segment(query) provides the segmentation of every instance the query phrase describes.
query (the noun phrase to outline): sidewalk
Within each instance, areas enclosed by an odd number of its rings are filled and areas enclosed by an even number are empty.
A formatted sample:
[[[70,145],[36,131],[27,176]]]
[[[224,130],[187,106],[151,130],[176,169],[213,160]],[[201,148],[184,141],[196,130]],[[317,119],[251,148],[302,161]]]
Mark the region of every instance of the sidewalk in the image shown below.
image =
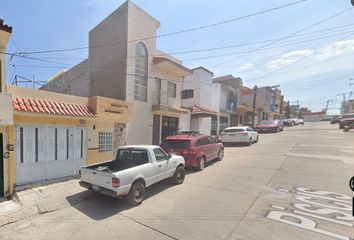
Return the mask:
[[[34,215],[38,215],[66,208],[72,205],[82,201],[92,196],[91,191],[86,191],[85,194],[77,194],[86,190],[79,186],[77,179],[71,179],[60,182],[56,182],[45,185],[41,185],[25,186],[18,189],[13,199],[11,200],[0,203],[0,227],[12,223],[28,218]],[[70,203],[68,200],[70,197]]]

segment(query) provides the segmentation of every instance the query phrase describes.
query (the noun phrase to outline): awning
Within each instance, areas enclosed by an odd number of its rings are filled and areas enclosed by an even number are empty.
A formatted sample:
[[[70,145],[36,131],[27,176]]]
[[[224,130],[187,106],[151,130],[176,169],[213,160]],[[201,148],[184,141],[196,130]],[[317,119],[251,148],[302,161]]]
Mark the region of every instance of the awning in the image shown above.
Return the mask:
[[[83,105],[66,103],[62,102],[55,101],[42,99],[24,98],[20,97],[13,97],[12,102],[13,110],[18,111],[32,113],[39,113],[59,115],[69,116],[82,117],[95,117],[95,114],[90,111],[87,106]]]
[[[166,105],[153,105],[152,107],[152,111],[155,113],[163,114],[167,113],[182,114],[186,114],[189,112],[186,110],[182,109],[173,107]]]
[[[159,68],[162,70],[169,72],[177,76],[184,76],[191,75],[193,72],[191,70],[176,62],[164,57],[154,57],[153,60],[154,64]]]
[[[191,110],[191,114],[192,116],[203,117],[210,117],[218,115],[216,114],[218,113],[214,110],[210,108],[204,106],[198,105],[193,105]]]

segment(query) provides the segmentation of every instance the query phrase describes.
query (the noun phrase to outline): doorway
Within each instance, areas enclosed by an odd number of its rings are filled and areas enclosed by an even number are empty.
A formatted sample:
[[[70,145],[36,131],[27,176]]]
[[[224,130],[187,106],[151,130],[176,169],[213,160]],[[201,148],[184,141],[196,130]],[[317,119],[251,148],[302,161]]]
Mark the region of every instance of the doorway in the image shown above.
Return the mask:
[[[178,118],[172,117],[163,116],[162,119],[162,132],[161,141],[166,138],[166,137],[177,133],[178,131]]]
[[[3,135],[4,134],[0,133],[0,197],[3,197],[4,195],[4,181],[3,164],[4,164],[3,157]]]
[[[153,145],[159,145],[160,143],[160,115],[154,115],[153,118],[153,140],[152,138]]]

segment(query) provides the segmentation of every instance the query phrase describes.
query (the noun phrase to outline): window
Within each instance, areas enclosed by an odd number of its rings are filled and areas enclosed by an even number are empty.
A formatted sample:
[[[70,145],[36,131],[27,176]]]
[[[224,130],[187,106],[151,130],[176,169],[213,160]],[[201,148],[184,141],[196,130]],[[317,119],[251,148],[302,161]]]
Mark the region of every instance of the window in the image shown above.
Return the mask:
[[[143,101],[147,101],[147,97],[148,77],[148,53],[145,44],[141,42],[140,42],[136,45],[135,58],[135,72],[134,93],[134,99],[136,100]]]
[[[81,129],[80,144],[81,144],[80,147],[80,158],[83,158],[83,130]]]
[[[213,136],[217,135],[217,116],[212,116],[211,121],[211,135]]]
[[[156,161],[161,161],[168,160],[168,155],[163,151],[159,148],[154,148],[156,149],[153,149],[156,159]]]
[[[170,148],[186,148],[191,146],[191,141],[189,140],[164,140],[162,144],[167,147]]]
[[[207,137],[203,137],[203,138],[197,140],[196,145],[197,147],[209,144],[209,141]]]
[[[55,129],[55,144],[54,142],[55,146],[55,160],[58,160],[58,131],[56,127]]]
[[[35,162],[38,162],[38,128],[35,128]]]
[[[112,132],[99,132],[99,152],[103,153],[106,152],[112,152],[113,150],[112,145],[113,147],[113,141]]]
[[[167,90],[168,94],[168,97],[175,98],[176,98],[176,84],[171,82],[168,82],[168,86]]]
[[[212,137],[208,136],[208,144],[212,144],[216,143],[216,139]]]
[[[23,131],[23,127],[21,127],[20,130],[20,163],[24,163],[24,138]]]
[[[118,149],[116,160],[117,161],[116,163],[122,162],[127,164],[131,164],[134,166],[136,166],[148,163],[148,156],[146,151],[145,150],[131,149],[120,149],[119,151]]]
[[[66,129],[66,159],[69,159],[69,129]]]
[[[193,98],[194,96],[194,90],[192,89],[186,89],[188,90],[183,90],[182,93],[182,99],[186,99]]]

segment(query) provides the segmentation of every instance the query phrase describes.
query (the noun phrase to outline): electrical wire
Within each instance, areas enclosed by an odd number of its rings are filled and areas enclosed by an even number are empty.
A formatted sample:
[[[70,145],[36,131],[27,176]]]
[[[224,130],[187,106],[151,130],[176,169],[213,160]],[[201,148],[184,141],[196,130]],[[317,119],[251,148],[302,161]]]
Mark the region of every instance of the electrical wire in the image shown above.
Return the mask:
[[[297,1],[286,4],[276,7],[245,15],[235,18],[214,23],[201,26],[187,29],[173,32],[154,36],[143,38],[136,39],[132,40],[128,40],[127,42],[133,42],[148,40],[175,35],[199,30],[217,26],[233,22],[252,17],[281,9],[299,4],[305,2],[310,1],[308,0],[301,0]],[[56,49],[50,50],[36,51],[20,52],[17,54],[29,54],[50,53],[55,52],[74,51],[79,50],[99,47],[106,46],[110,46],[120,44],[125,44],[126,42],[118,42],[116,43],[115,43],[104,45],[89,47],[91,46],[78,47],[74,48]]]
[[[353,9],[352,7],[345,9],[333,15],[315,23],[307,27],[301,29],[283,37],[277,40],[273,41],[258,48],[250,51],[244,55],[240,56],[242,57],[247,55],[248,54],[258,50],[269,46],[279,42],[283,40],[296,35],[307,30],[319,25],[330,20],[339,16]],[[209,68],[215,68],[217,67],[233,61],[241,57],[237,57],[231,59],[212,66]]]

